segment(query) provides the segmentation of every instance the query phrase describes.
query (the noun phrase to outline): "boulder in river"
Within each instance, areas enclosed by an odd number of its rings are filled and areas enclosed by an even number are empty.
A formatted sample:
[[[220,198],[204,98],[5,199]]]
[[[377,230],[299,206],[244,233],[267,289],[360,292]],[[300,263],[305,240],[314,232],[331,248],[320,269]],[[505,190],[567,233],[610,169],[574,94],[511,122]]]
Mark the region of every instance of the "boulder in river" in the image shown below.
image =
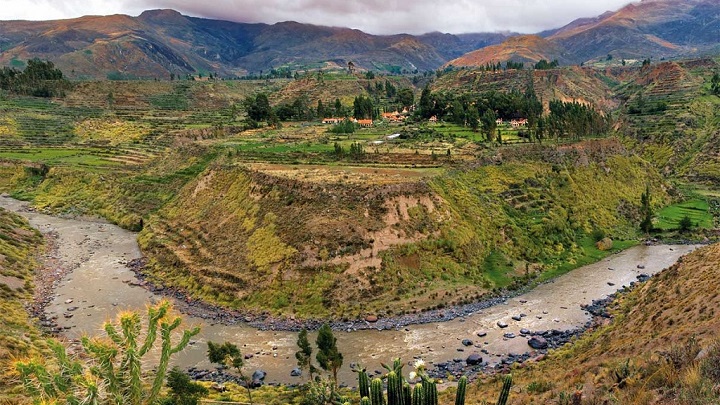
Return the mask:
[[[528,340],[528,345],[534,349],[538,350],[547,349],[548,347],[548,343],[546,339],[541,336],[537,336],[530,337],[532,338]]]
[[[467,365],[478,365],[482,363],[482,359],[480,355],[476,353],[473,353],[466,358],[466,361]]]

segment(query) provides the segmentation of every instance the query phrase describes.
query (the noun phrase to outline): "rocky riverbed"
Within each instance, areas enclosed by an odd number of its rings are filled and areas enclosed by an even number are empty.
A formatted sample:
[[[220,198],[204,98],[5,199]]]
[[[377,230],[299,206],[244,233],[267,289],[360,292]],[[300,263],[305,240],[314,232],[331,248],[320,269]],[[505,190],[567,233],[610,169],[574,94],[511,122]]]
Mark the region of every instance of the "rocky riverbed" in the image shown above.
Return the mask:
[[[347,365],[354,363],[362,364],[370,371],[381,370],[380,364],[398,356],[409,362],[420,357],[440,376],[503,368],[510,362],[541,357],[545,349],[562,344],[591,324],[592,314],[580,306],[587,305],[637,281],[640,275],[651,275],[675,263],[680,256],[693,250],[695,246],[657,246],[636,246],[516,296],[508,295],[473,305],[387,319],[333,322],[340,351],[345,355],[345,365],[339,375],[341,382],[354,386],[356,377]],[[183,324],[200,326],[202,330],[189,347],[175,358],[175,365],[204,372],[215,368],[206,359],[207,341],[236,343],[247,357],[247,370],[262,370],[267,373],[263,382],[292,384],[307,380],[304,376],[294,376],[297,329],[320,324],[269,318],[225,311],[190,300],[177,292],[150,286],[127,266],[139,266],[141,257],[134,234],[107,223],[84,218],[61,218],[32,211],[23,202],[0,196],[0,206],[26,216],[32,225],[51,237],[55,245],[46,255],[44,276],[48,279],[39,283],[38,293],[39,311],[45,314],[50,329],[71,341],[85,334],[98,334],[103,321],[111,319],[122,310],[144,310],[147,304],[163,298],[160,293],[173,297],[177,308],[186,313]]]

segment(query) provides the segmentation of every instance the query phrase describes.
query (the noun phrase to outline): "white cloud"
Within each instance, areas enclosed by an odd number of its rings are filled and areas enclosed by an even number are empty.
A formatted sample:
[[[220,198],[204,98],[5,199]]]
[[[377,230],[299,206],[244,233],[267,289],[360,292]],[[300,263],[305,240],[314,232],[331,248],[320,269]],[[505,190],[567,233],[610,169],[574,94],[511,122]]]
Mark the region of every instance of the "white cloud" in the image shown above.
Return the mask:
[[[0,0],[0,19],[28,19],[37,20],[75,17],[90,14],[108,14],[121,13],[136,15],[145,9],[162,8],[172,8],[188,15],[244,22],[259,22],[272,23],[289,20],[320,25],[339,26],[355,28],[374,34],[409,33],[416,34],[433,31],[456,33],[470,32],[513,31],[529,33],[562,26],[577,18],[596,16],[608,10],[615,10],[628,3],[628,0],[597,0],[589,1],[567,0],[404,0],[366,0],[362,1],[316,0],[216,0],[209,2],[194,0],[118,0],[114,1],[94,0],[22,0]]]

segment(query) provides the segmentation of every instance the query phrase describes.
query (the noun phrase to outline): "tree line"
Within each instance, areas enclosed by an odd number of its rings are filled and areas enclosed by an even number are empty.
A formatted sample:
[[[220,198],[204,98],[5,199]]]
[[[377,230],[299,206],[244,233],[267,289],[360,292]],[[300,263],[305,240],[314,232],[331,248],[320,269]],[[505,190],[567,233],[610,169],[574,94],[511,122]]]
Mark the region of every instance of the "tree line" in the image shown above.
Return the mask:
[[[70,83],[65,79],[61,70],[56,68],[51,61],[42,61],[36,58],[28,61],[26,68],[22,71],[12,67],[3,67],[0,71],[0,88],[15,94],[39,97],[62,97],[70,87]]]

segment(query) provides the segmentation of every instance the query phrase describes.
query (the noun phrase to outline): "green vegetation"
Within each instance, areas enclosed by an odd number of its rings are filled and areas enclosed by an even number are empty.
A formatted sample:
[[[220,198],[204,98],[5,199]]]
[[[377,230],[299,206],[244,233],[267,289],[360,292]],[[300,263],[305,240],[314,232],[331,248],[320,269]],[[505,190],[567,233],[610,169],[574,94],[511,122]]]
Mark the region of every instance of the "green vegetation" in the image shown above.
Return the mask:
[[[132,312],[120,314],[116,322],[107,322],[102,326],[108,338],[82,337],[82,348],[86,358],[82,361],[68,354],[62,343],[53,340],[47,341],[55,357],[51,359],[35,356],[13,361],[13,366],[27,393],[37,401],[59,401],[70,404],[111,402],[138,405],[157,402],[160,398],[170,358],[187,346],[191,338],[199,333],[199,329],[185,330],[177,343],[173,343],[173,333],[181,325],[181,318],[172,315],[170,304],[165,301],[148,308],[144,326],[140,314]],[[159,357],[155,370],[144,376],[141,368],[142,360],[154,346],[160,337]]]
[[[688,230],[692,228],[713,229],[714,225],[713,216],[709,211],[709,204],[707,200],[701,200],[697,199],[671,205],[664,208],[656,214],[658,220],[654,226],[664,231],[681,229]],[[686,223],[684,227],[680,226],[684,219]]]

